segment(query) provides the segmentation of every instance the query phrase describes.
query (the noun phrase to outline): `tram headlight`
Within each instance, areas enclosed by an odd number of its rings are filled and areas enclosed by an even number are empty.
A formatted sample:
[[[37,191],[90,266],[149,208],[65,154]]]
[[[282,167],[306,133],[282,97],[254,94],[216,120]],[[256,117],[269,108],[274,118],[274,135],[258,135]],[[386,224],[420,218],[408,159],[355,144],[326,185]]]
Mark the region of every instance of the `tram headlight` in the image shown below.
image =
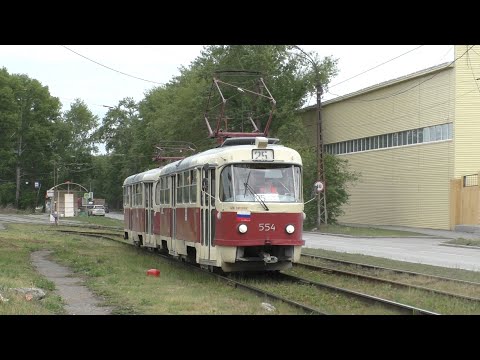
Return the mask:
[[[246,233],[248,229],[247,225],[245,224],[240,224],[238,227],[238,231],[242,234]]]
[[[285,229],[288,234],[290,234],[294,233],[295,229],[296,228],[292,225],[290,224],[288,225],[287,225]]]

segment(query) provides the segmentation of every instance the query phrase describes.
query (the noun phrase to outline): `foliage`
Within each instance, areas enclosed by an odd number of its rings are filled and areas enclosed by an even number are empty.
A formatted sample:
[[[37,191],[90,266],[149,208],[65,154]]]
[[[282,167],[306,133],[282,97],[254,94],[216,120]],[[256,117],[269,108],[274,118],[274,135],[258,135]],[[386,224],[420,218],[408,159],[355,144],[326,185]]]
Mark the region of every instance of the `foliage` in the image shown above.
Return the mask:
[[[2,158],[0,166],[0,179],[3,184],[15,184],[15,202],[18,208],[25,209],[35,206],[36,192],[33,186],[34,181],[45,179],[47,165],[52,156],[53,145],[55,141],[55,126],[60,114],[60,103],[58,99],[51,96],[46,86],[42,86],[37,80],[31,79],[27,75],[9,74],[4,67],[0,72],[0,116],[2,120],[0,126],[0,154]],[[4,205],[12,201],[12,195],[0,197],[0,203]]]
[[[315,150],[302,142],[308,136],[301,120],[296,114],[298,110],[306,104],[308,94],[317,90],[315,86],[319,80],[326,88],[331,78],[337,73],[336,60],[328,57],[320,60],[316,54],[303,54],[292,46],[282,45],[218,45],[205,47],[200,55],[187,67],[182,67],[179,75],[166,84],[150,90],[139,104],[128,98],[122,100],[118,106],[108,112],[97,134],[98,138],[106,143],[108,161],[100,161],[98,166],[104,167],[95,173],[114,186],[113,176],[117,175],[117,191],[94,180],[96,194],[103,194],[109,203],[121,204],[121,183],[129,175],[155,167],[151,160],[158,145],[166,141],[186,141],[194,144],[197,151],[205,150],[214,146],[214,141],[207,138],[208,133],[204,118],[215,72],[233,70],[256,71],[260,73],[277,104],[269,136],[279,137],[285,145],[290,146],[298,150],[304,159],[305,169],[305,200],[312,197],[312,186],[316,178],[316,160]],[[336,171],[344,171],[339,175],[326,175],[334,178],[335,185],[327,188],[327,197],[330,220],[334,221],[341,212],[340,207],[349,198],[343,186],[354,179],[353,174],[349,174],[345,167],[332,163]],[[229,97],[232,118],[243,116],[249,105],[234,96]],[[313,221],[316,217],[316,203],[312,202],[307,205],[308,220]],[[262,108],[258,104],[259,112],[269,112],[269,103]],[[312,62],[316,62],[319,73],[315,73]],[[228,78],[229,82],[239,81],[239,78]],[[232,126],[241,127],[232,120]],[[264,122],[259,124],[261,128],[265,126]],[[108,166],[115,163],[115,169]],[[327,172],[330,165],[326,163]]]
[[[213,45],[204,47],[200,55],[188,66],[180,68],[180,73],[167,84],[151,89],[139,103],[130,98],[123,98],[116,107],[110,109],[100,124],[82,100],[76,99],[70,106],[70,110],[60,115],[60,102],[49,94],[48,88],[24,75],[10,75],[5,68],[0,70],[0,157],[0,204],[12,203],[12,184],[19,193],[18,206],[24,208],[34,206],[39,194],[31,187],[34,181],[42,181],[42,192],[56,184],[69,180],[81,184],[94,191],[96,197],[104,197],[114,209],[122,205],[122,181],[130,175],[158,166],[152,160],[160,144],[165,141],[187,141],[197,152],[216,146],[214,139],[209,139],[205,118],[213,77],[216,72],[232,70],[255,71],[260,74],[276,102],[269,136],[281,138],[282,143],[298,150],[304,161],[304,189],[306,201],[312,197],[312,185],[316,179],[316,157],[314,148],[303,143],[308,134],[297,112],[306,104],[310,94],[315,93],[318,82],[326,89],[330,80],[337,72],[337,61],[329,57],[321,59],[314,53],[305,53],[290,45]],[[326,157],[327,195],[329,220],[334,221],[341,213],[341,205],[348,201],[347,185],[356,180],[356,175],[349,172],[346,163]],[[261,114],[268,114],[273,104],[241,100],[241,96],[230,96],[229,101],[234,131],[241,129],[245,117],[253,109]],[[307,223],[316,219],[316,203],[312,202],[306,205]],[[107,154],[94,156],[97,142],[105,142]],[[16,168],[20,168],[22,180],[29,179],[29,186],[22,182],[16,187]],[[264,128],[267,117],[254,118],[260,128]],[[192,153],[188,150],[176,156],[184,156]],[[229,80],[239,81],[238,77]]]
[[[361,174],[355,171],[350,170],[347,160],[340,157],[328,154],[325,154],[326,186],[326,195],[328,214],[328,221],[335,224],[338,217],[344,214],[344,212],[341,207],[348,202],[349,196],[348,187],[353,185],[361,179]]]
[[[98,124],[99,120],[97,116],[93,115],[83,101],[77,99],[71,104],[71,108],[62,115],[60,111],[61,105],[58,98],[51,96],[47,87],[25,75],[11,74],[4,68],[0,70],[0,150],[0,205],[15,204],[18,209],[31,209],[43,202],[45,191],[57,184],[69,180],[80,184],[87,182],[92,171],[92,151],[96,150],[93,130]],[[35,181],[40,183],[39,190],[34,187]]]
[[[349,197],[348,186],[354,185],[360,178],[360,174],[349,169],[348,162],[346,159],[328,154],[324,154],[324,163],[326,182],[326,187],[327,221],[330,224],[335,224],[339,216],[343,214],[342,206],[348,202]],[[316,153],[314,148],[302,151],[304,166],[304,196],[305,200],[311,199],[314,195],[313,185],[317,180],[317,162]],[[305,212],[307,215],[304,225],[307,228],[311,228],[317,225],[318,204],[317,199],[305,205]]]

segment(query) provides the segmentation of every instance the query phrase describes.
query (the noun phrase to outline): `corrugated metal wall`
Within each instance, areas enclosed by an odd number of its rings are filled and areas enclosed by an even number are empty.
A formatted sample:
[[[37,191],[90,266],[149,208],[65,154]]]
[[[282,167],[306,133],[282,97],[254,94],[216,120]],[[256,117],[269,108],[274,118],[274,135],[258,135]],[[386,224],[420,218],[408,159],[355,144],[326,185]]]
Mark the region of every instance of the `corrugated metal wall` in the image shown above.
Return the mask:
[[[351,189],[350,203],[344,207],[345,215],[339,218],[339,222],[379,225],[396,225],[445,229],[449,229],[449,189],[454,167],[454,141],[449,140],[433,143],[427,143],[396,148],[391,148],[351,154],[339,155],[349,160],[351,169],[361,173],[361,181]],[[455,106],[455,72],[453,68],[445,68],[441,70],[337,102],[325,105],[322,109],[324,144],[334,143],[342,141],[453,122]],[[306,126],[314,128],[316,119],[315,110],[305,113]],[[315,143],[315,132],[313,131],[311,143]]]
[[[325,144],[376,135],[435,125],[453,121],[454,103],[454,71],[451,67],[441,71],[397,84],[338,102],[322,107],[322,115],[324,139]]]
[[[449,195],[450,179],[453,173],[453,141],[444,141],[436,143],[428,143],[420,145],[378,150],[370,152],[359,153],[346,155],[351,168],[361,172],[361,179],[355,186],[350,189],[350,203],[344,207],[345,215],[339,218],[339,222],[378,225],[390,225],[449,229]]]
[[[448,123],[453,123],[453,140],[396,148],[390,148],[359,153],[339,155],[349,160],[351,168],[362,174],[361,182],[351,189],[350,204],[344,207],[346,214],[338,220],[351,223],[413,226],[450,229],[450,182],[469,174],[477,174],[480,170],[480,46],[456,45],[454,66],[394,84],[339,101],[325,104],[322,108],[323,134],[324,145],[343,141]],[[311,129],[311,143],[316,144],[316,113],[314,109],[303,114],[306,126]]]
[[[480,46],[476,46],[470,49],[468,53],[464,54],[472,45],[457,45],[455,48],[455,58],[462,57],[456,61],[455,68],[456,83],[455,96],[455,141],[456,145],[455,152],[455,167],[454,174],[456,178],[466,175],[478,173],[480,169],[480,80],[476,80],[480,75]]]

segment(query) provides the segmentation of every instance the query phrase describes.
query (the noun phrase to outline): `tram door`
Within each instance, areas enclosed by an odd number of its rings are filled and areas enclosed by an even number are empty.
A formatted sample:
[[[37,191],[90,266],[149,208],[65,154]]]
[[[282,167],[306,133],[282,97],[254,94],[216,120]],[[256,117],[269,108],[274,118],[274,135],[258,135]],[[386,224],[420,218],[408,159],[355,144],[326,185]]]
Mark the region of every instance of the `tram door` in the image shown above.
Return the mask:
[[[202,191],[201,202],[201,252],[200,257],[205,260],[215,260],[213,240],[215,236],[215,198],[216,194],[215,173],[215,168],[204,167],[201,171],[202,184],[201,185],[205,191]]]
[[[153,183],[145,183],[145,234],[144,245],[149,245],[154,246],[155,242],[153,232],[153,212],[152,195],[152,191]]]
[[[170,199],[171,197],[171,213],[170,234],[171,242],[169,248],[169,254],[173,255],[177,255],[176,248],[176,240],[175,242],[176,234],[176,175],[173,175],[169,178],[171,178]]]

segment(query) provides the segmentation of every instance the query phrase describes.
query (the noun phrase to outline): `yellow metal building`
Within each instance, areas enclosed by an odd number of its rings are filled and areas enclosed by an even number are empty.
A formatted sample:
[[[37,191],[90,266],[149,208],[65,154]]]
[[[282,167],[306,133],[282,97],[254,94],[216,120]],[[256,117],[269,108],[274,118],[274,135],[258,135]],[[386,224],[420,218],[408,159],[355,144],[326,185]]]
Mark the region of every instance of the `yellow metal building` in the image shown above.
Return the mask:
[[[478,175],[480,168],[480,46],[456,45],[454,61],[398,78],[322,103],[323,138],[326,152],[346,158],[352,170],[358,171],[361,175],[360,181],[349,189],[351,196],[348,204],[343,207],[345,214],[338,219],[340,223],[405,226],[440,229],[452,229],[459,224],[480,224],[479,206]],[[314,106],[306,109],[303,114],[306,126],[315,129],[317,118]],[[317,136],[313,130],[311,142],[315,144]]]

